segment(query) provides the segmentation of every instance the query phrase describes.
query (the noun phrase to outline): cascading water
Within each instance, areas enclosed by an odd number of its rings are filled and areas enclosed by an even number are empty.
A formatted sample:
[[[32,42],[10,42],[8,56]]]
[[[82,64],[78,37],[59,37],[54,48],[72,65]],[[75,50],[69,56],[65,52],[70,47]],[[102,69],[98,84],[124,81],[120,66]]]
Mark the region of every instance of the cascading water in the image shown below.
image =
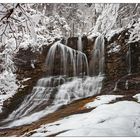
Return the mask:
[[[126,55],[127,59],[128,66],[127,70],[129,75],[131,74],[131,49],[130,45],[128,46],[127,57]]]
[[[79,34],[78,39],[78,44],[77,42],[78,50],[79,51],[81,51],[82,53],[83,49],[82,38]]]
[[[64,83],[65,83],[65,78],[61,76],[57,77],[53,76],[55,77],[48,77],[39,79],[36,86],[34,87],[33,88],[32,93],[25,98],[25,99],[19,108],[15,111],[9,116],[10,120],[16,118],[22,117],[32,113],[33,112],[34,112],[44,109],[48,104],[49,106],[49,103],[52,97],[51,97],[53,93],[57,90],[58,86],[59,86]]]
[[[72,49],[69,47],[58,42],[56,42],[50,49],[48,53],[47,59],[46,60],[46,64],[48,68],[49,66],[48,76],[51,75],[67,75],[74,76],[78,75],[79,71],[84,74],[86,73],[88,76],[89,71],[87,58],[85,54],[80,51],[75,51],[77,50]],[[60,59],[56,64],[56,57],[59,56],[60,54]],[[81,65],[83,65],[83,69],[81,71],[80,66]],[[57,74],[53,71],[57,70]]]
[[[87,97],[94,95],[99,94],[102,86],[103,75],[95,76],[93,77],[89,75],[88,63],[86,55],[82,52],[82,47],[80,39],[79,41],[79,47],[78,51],[74,50],[67,46],[62,44],[59,42],[54,43],[51,47],[47,55],[46,61],[46,65],[48,69],[46,77],[39,79],[35,87],[33,87],[32,93],[25,98],[23,102],[18,109],[13,112],[7,119],[3,121],[5,124],[2,128],[6,127],[7,128],[8,128],[20,125],[32,123],[32,122],[36,121],[46,115],[53,112],[61,106],[69,103],[75,100]],[[99,62],[99,73],[101,74],[103,73],[103,69],[104,55],[104,44],[103,46],[104,41],[102,37],[98,37],[100,38],[97,38],[95,50],[98,50],[101,57],[101,59]],[[80,66],[82,62],[82,70],[81,70]],[[55,69],[58,69],[57,73],[55,73]],[[56,59],[60,60],[56,63]],[[95,55],[93,58],[95,59]],[[101,41],[101,43],[98,42]],[[59,65],[57,65],[58,62]]]
[[[94,75],[102,74],[100,75],[104,74],[104,43],[105,43],[103,35],[101,35],[96,38],[93,50],[92,58],[93,56],[91,66],[90,69],[91,67],[91,73]]]
[[[82,56],[78,54],[77,57],[77,65],[78,69],[77,70],[79,75],[82,74],[83,64],[83,60]],[[77,43],[77,50],[80,52],[84,51],[83,50],[82,39],[83,38],[79,35]]]

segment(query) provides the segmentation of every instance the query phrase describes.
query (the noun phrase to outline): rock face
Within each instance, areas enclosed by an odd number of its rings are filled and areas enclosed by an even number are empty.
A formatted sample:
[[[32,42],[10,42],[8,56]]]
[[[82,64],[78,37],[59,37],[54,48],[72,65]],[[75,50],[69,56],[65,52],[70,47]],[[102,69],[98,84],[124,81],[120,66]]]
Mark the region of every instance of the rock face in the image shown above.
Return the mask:
[[[124,30],[124,31],[118,34],[115,34],[107,44],[106,48],[105,59],[105,70],[106,76],[107,76],[109,80],[116,79],[117,79],[127,74],[128,73],[127,71],[128,67],[127,64],[127,60],[126,55],[128,50],[128,46],[126,44],[127,42],[126,41],[128,38],[128,36],[126,35],[128,31],[126,30]]]
[[[105,59],[105,65],[106,75],[110,81],[111,80],[118,79],[125,75],[133,73],[135,73],[139,72],[140,68],[140,47],[139,49],[140,42],[130,43],[128,43],[129,33],[129,29],[125,29],[120,33],[114,35],[107,44],[106,48]]]
[[[132,73],[138,73],[140,70],[140,41],[132,43],[130,43],[131,53],[131,69]]]
[[[126,29],[121,32],[117,34],[116,34],[107,42],[105,54],[105,74],[106,76],[103,85],[102,92],[100,93],[109,94],[118,94],[125,95],[126,100],[135,100],[131,97],[140,92],[140,72],[139,74],[140,66],[140,47],[139,49],[140,42],[128,43],[129,33],[128,29]]]

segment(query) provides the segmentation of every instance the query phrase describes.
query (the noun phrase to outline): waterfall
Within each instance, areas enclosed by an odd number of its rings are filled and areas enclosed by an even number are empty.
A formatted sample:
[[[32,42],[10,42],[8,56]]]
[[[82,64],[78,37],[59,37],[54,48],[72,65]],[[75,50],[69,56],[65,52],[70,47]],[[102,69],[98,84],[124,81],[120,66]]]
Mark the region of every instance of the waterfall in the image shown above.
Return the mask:
[[[5,122],[9,123],[5,125],[1,128],[8,128],[25,124],[29,124],[48,114],[53,112],[59,108],[60,106],[65,105],[75,100],[99,94],[102,86],[102,82],[103,78],[102,76],[91,77],[87,76],[83,78],[73,77],[68,77],[58,76],[60,77],[52,76],[54,77],[43,78],[39,79],[36,86],[34,87],[33,88],[32,93],[25,98],[23,102],[17,110],[15,110],[6,120],[2,121]]]
[[[92,64],[91,68],[92,66],[91,70],[94,76],[95,75],[102,74],[100,75],[104,74],[104,60],[105,62],[104,57],[104,45],[105,41],[104,43],[104,37],[101,35],[96,38],[93,50],[92,59]]]
[[[82,74],[83,64],[83,60],[82,56],[78,54],[77,57],[77,64],[78,70],[77,68],[78,72],[76,73],[79,73],[80,76]],[[82,38],[79,34],[77,44],[77,49],[80,53],[81,52],[83,51]]]
[[[65,83],[60,87],[55,99],[55,102],[61,104],[59,103],[67,104],[71,102],[72,100],[76,100],[82,98],[88,97],[96,94],[99,94],[102,86],[102,82],[103,78],[102,76],[98,76],[94,77],[85,77],[84,79],[82,78],[76,78],[71,81]]]
[[[57,75],[54,71],[55,70],[59,70],[58,75],[67,75],[74,76],[79,75],[79,73],[83,73],[81,74],[83,75],[87,74],[88,76],[89,71],[88,67],[88,63],[86,55],[80,51],[77,51],[67,46],[60,43],[61,42],[57,42],[52,46],[51,47],[48,53],[48,55],[46,61],[46,65],[49,69],[48,73],[49,77],[51,75]],[[61,58],[58,60],[60,61],[56,63],[56,58]],[[81,69],[80,65],[83,65],[83,68]]]
[[[79,34],[78,39],[78,44],[77,42],[78,50],[79,51],[81,51],[82,53],[83,49],[82,38]]]
[[[58,42],[55,43],[51,46],[47,55],[45,64],[47,68],[47,72],[46,76],[38,80],[36,84],[33,88],[31,94],[28,95],[21,104],[20,107],[11,113],[8,118],[3,121],[4,125],[2,128],[8,128],[25,124],[29,124],[39,119],[48,114],[53,112],[63,105],[68,104],[75,100],[84,98],[99,94],[102,87],[102,82],[103,78],[102,74],[104,73],[104,37],[100,36],[96,38],[95,46],[93,56],[93,62],[97,62],[99,68],[97,76],[89,76],[89,72],[87,56],[82,52],[82,41],[80,36],[78,42],[78,50],[75,50],[69,47]]]
[[[9,116],[9,118],[10,120],[15,118],[19,118],[30,114],[33,112],[38,111],[45,108],[45,107],[49,105],[49,103],[48,101],[52,99],[50,98],[54,98],[53,95],[56,90],[57,92],[57,88],[62,84],[65,83],[65,77],[60,76],[58,77],[54,76],[52,77],[48,77],[39,79],[35,87],[33,87],[33,89],[30,95],[27,96],[24,100],[20,107]]]
[[[128,66],[127,70],[129,75],[131,74],[131,48],[129,43],[127,54],[126,58],[127,56],[126,60],[127,59]]]

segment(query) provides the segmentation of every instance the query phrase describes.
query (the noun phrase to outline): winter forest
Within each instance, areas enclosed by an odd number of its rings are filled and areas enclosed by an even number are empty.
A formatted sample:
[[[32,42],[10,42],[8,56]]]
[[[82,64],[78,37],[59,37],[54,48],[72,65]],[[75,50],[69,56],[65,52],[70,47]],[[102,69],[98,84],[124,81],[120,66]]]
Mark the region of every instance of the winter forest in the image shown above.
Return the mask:
[[[60,3],[0,3],[0,137],[31,137],[88,136],[140,136],[140,3]]]

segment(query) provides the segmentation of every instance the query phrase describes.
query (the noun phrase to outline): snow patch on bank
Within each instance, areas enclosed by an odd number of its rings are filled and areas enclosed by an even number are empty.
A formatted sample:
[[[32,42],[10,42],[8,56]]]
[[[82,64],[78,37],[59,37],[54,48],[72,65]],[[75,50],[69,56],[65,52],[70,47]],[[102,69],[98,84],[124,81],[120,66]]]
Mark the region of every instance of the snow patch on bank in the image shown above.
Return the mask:
[[[118,98],[124,97],[121,95],[103,95],[101,96],[97,96],[95,100],[92,102],[87,103],[85,106],[87,108],[91,108],[99,106],[105,104],[110,103],[112,101],[116,100]]]
[[[137,94],[132,97],[136,99],[137,99],[137,100],[140,104],[140,93]]]
[[[140,125],[139,127],[140,121],[140,104],[132,101],[121,101],[113,104],[105,104],[100,106],[88,113],[81,114],[69,116],[64,118],[64,119],[49,124],[43,125],[38,129],[34,130],[35,133],[31,136],[47,136],[61,132],[63,133],[56,135],[59,136],[140,136]]]

